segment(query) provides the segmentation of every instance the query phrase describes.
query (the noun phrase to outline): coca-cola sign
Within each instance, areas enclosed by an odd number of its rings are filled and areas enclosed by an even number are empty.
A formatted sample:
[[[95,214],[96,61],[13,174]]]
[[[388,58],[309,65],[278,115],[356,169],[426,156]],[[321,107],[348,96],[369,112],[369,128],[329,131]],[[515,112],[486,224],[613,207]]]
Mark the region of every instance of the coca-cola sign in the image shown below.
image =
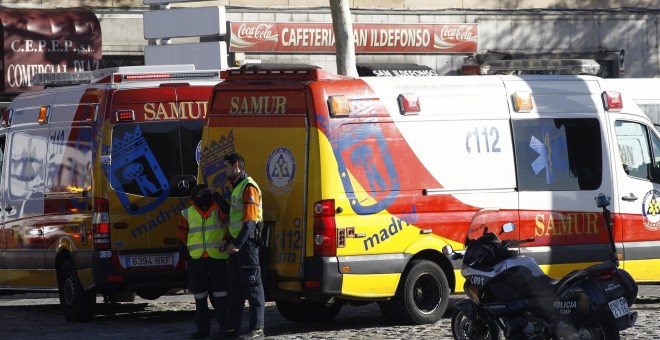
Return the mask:
[[[356,53],[476,53],[478,42],[478,24],[362,24],[353,24],[353,33]],[[335,53],[335,34],[331,23],[283,23],[261,22],[231,22],[230,52],[296,53]]]

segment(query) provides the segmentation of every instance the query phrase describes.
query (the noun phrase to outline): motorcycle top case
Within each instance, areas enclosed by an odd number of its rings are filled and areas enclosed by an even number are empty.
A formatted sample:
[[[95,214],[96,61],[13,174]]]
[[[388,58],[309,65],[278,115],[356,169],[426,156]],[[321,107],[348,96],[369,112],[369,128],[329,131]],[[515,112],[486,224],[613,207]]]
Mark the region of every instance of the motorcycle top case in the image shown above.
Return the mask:
[[[577,270],[569,274],[557,284],[557,294],[553,305],[558,315],[573,324],[588,324],[610,319],[614,321],[620,330],[629,327],[627,318],[628,312],[615,318],[615,311],[611,309],[610,303],[623,298],[628,307],[622,307],[626,310],[633,304],[637,295],[638,288],[631,276],[626,272],[615,268],[607,269],[601,264],[582,270]],[[569,281],[580,281],[574,284]],[[602,269],[597,271],[592,269]]]

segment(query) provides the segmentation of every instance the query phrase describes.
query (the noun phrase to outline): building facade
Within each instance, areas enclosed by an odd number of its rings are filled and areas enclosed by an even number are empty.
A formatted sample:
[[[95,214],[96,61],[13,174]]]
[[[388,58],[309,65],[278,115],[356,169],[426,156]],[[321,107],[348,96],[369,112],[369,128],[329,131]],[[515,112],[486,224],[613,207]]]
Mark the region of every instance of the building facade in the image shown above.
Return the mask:
[[[465,65],[473,65],[491,59],[560,58],[590,58],[600,61],[605,77],[660,77],[660,62],[658,56],[660,17],[660,4],[653,0],[624,1],[534,0],[349,0],[353,25],[365,30],[364,43],[370,46],[356,52],[357,63],[412,63],[427,66],[440,75],[463,74]],[[166,5],[145,5],[145,1],[130,0],[122,1],[80,1],[62,0],[26,2],[12,0],[0,2],[0,8],[72,8],[83,6],[92,10],[99,19],[102,35],[102,67],[144,64],[144,48],[148,45],[187,43],[209,40],[226,40],[231,61],[258,60],[265,63],[300,63],[317,65],[331,71],[337,70],[334,50],[318,48],[320,42],[324,47],[335,38],[324,33],[332,22],[328,0],[188,1]],[[180,7],[200,7],[205,6],[225,6],[227,19],[231,24],[225,37],[177,38],[166,41],[149,41],[144,38],[143,14],[148,11]],[[279,35],[280,45],[253,49],[244,49],[249,39],[238,39],[245,45],[235,44],[242,23],[263,24],[261,34]],[[473,44],[468,48],[454,48],[467,39]],[[435,41],[435,47],[423,48],[430,40]],[[270,33],[263,33],[263,27],[270,27]],[[356,32],[356,45],[360,37]]]

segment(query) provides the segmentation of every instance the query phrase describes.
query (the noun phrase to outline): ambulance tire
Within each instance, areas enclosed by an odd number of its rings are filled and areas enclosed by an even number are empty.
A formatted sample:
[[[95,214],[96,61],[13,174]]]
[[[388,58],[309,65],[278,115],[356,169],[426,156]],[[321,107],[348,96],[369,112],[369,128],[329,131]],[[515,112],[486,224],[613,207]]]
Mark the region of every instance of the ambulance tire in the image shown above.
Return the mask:
[[[142,299],[147,300],[156,300],[163,296],[166,292],[167,291],[155,290],[153,291],[147,290],[143,291],[138,291],[134,292]]]
[[[430,324],[439,321],[447,309],[449,297],[449,287],[447,279],[441,268],[435,263],[429,260],[419,259],[410,262],[403,275],[393,301],[396,313],[403,323],[414,324]]]
[[[70,322],[85,322],[90,321],[93,315],[94,306],[96,302],[96,295],[92,292],[86,292],[83,288],[73,264],[70,260],[63,263],[58,272],[58,289],[61,308],[66,320]]]
[[[337,302],[328,305],[320,302],[294,302],[278,300],[277,299],[276,304],[278,310],[283,317],[289,321],[302,323],[307,322],[316,322],[331,321],[338,315],[342,308],[342,304]]]

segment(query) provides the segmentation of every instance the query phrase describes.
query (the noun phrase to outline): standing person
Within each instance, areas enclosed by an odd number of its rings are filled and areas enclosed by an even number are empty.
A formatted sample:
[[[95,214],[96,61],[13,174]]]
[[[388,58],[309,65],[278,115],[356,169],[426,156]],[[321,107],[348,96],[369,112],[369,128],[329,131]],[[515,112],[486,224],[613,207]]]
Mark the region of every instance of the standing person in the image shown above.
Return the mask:
[[[249,300],[249,332],[239,337],[239,339],[264,339],[264,331],[265,296],[262,282],[259,258],[260,230],[259,226],[263,223],[261,192],[256,182],[246,173],[244,159],[239,153],[230,153],[224,157],[225,174],[233,189],[231,196],[229,223],[229,231],[231,239],[227,247],[229,258],[228,262],[230,295],[229,300],[227,337],[232,338],[237,337],[241,329],[241,322],[245,299]]]
[[[195,299],[195,321],[197,329],[190,335],[190,339],[202,339],[210,337],[211,325],[211,314],[209,310],[207,300],[210,288],[215,304],[215,315],[219,324],[220,332],[224,332],[226,324],[227,302],[227,261],[228,255],[225,251],[228,232],[227,226],[221,223],[222,213],[218,205],[214,202],[212,192],[205,184],[199,184],[191,192],[192,205],[186,209],[182,210],[177,233],[180,253],[186,260],[189,277],[190,287]]]

